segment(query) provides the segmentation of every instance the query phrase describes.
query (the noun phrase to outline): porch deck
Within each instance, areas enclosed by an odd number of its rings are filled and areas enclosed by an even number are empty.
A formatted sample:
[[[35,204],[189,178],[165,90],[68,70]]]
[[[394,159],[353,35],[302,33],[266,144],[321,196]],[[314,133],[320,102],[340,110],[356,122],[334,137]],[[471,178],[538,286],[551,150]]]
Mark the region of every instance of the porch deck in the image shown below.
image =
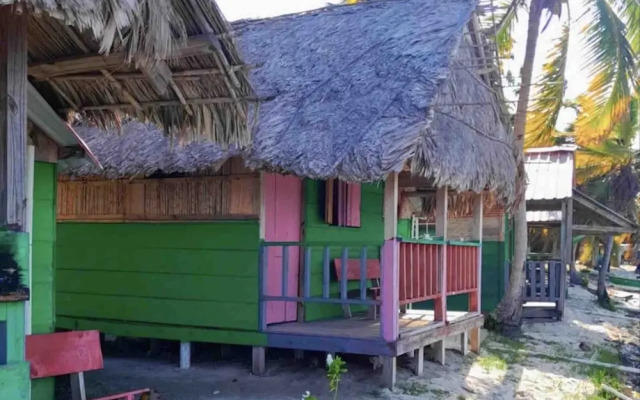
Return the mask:
[[[470,329],[481,326],[484,320],[482,314],[471,312],[463,312],[447,311],[448,325],[441,321],[435,322],[434,310],[407,310],[406,314],[400,315],[398,319],[399,331],[399,337],[395,342],[389,343],[384,341],[380,336],[380,321],[368,318],[366,314],[356,314],[351,319],[340,318],[303,322],[295,322],[272,325],[267,326],[268,343],[270,347],[290,348],[294,349],[324,351],[386,356],[397,356],[451,336],[457,335]]]

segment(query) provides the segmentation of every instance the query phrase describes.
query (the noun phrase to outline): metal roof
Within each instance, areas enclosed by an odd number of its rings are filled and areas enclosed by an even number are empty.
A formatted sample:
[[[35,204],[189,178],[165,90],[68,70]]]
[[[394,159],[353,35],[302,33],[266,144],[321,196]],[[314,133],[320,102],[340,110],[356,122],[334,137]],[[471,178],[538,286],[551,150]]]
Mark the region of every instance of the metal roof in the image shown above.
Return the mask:
[[[575,146],[560,146],[556,147],[532,149],[525,151],[525,169],[527,174],[528,182],[526,193],[526,200],[555,200],[568,198],[572,196],[572,190],[574,186],[574,155],[576,148]]]

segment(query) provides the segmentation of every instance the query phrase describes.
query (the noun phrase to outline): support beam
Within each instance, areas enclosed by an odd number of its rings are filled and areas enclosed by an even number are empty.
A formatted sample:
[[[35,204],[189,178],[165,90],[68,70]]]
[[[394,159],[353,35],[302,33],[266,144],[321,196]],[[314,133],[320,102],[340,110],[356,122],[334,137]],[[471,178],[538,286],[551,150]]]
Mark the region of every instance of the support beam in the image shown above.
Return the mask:
[[[444,340],[440,340],[433,343],[429,349],[428,354],[430,359],[437,363],[441,365],[445,365],[445,345]]]
[[[482,264],[483,242],[484,200],[483,192],[474,196],[473,209],[473,220],[472,239],[479,242],[477,265],[478,265],[477,274],[477,290],[469,294],[469,312],[482,312],[481,298],[482,294]],[[476,327],[464,334],[470,336],[471,350],[475,353],[479,353],[480,339],[480,328]],[[462,349],[465,356],[468,349]],[[464,343],[468,344],[468,338],[466,338]]]
[[[440,247],[439,263],[438,268],[440,272],[439,276],[440,278],[439,286],[441,297],[434,300],[434,312],[436,321],[446,321],[447,305],[447,284],[447,246],[445,244]],[[438,189],[436,196],[436,236],[446,242],[447,238],[448,218],[448,188],[445,186]]]
[[[415,374],[418,376],[422,376],[424,372],[424,347],[420,346],[417,351],[416,368]]]
[[[465,331],[460,334],[460,341],[461,351],[462,355],[466,356],[468,354],[469,350],[469,331]]]
[[[180,369],[189,369],[191,364],[191,342],[184,341],[180,341]]]
[[[252,374],[259,376],[265,375],[266,367],[266,347],[252,347]]]
[[[71,400],[85,400],[87,399],[86,395],[84,377],[83,372],[76,373],[70,374],[71,398]]]
[[[563,203],[562,214],[563,231],[564,236],[562,239],[561,254],[562,264],[560,274],[560,282],[558,283],[560,287],[560,294],[557,305],[558,319],[561,319],[564,311],[567,282],[567,267],[572,263],[573,255],[573,198],[568,198]]]
[[[14,13],[15,6],[0,6],[0,226],[5,227],[18,231],[24,231],[26,222],[26,197],[27,115],[27,12]]]
[[[396,357],[383,357],[383,368],[382,375],[383,386],[390,389],[394,388],[396,382],[397,370],[396,361]]]
[[[385,183],[384,196],[384,236],[385,242],[382,249],[382,270],[381,295],[382,303],[380,308],[381,332],[383,339],[387,342],[391,343],[396,341],[399,335],[398,320],[399,296],[399,257],[398,244],[396,240],[397,233],[398,209],[398,174],[392,173],[388,177]]]
[[[89,54],[76,57],[50,60],[45,62],[34,63],[28,66],[28,74],[39,80],[44,80],[65,75],[70,75],[94,72],[101,70],[114,70],[122,67],[126,60],[126,55],[121,52],[117,52],[106,55],[98,54]],[[211,54],[212,52],[216,51],[211,42],[211,35],[199,35],[189,38],[186,46],[176,49],[169,55],[168,59],[191,57]]]

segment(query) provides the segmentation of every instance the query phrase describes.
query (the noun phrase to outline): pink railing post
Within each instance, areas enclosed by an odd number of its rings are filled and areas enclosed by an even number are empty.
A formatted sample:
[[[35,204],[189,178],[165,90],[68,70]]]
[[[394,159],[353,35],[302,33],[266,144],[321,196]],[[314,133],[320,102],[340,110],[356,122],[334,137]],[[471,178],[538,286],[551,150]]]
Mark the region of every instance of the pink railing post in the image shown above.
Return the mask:
[[[398,325],[399,293],[399,243],[394,239],[385,240],[382,250],[382,269],[381,308],[380,312],[381,316],[381,329],[383,339],[388,342],[395,342],[399,336]]]

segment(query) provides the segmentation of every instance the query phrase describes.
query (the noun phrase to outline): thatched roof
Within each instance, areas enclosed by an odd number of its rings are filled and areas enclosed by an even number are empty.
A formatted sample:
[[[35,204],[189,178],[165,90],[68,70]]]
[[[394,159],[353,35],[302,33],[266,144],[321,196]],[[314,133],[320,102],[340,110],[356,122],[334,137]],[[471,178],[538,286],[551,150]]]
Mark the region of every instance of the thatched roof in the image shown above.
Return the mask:
[[[332,7],[308,13],[234,24],[243,56],[247,62],[261,66],[251,71],[250,80],[259,97],[276,97],[258,107],[259,118],[252,155],[249,159],[252,166],[279,170],[316,178],[338,177],[350,181],[372,181],[382,179],[391,172],[400,172],[407,160],[411,158],[413,171],[423,176],[433,177],[438,185],[448,185],[460,191],[496,190],[506,199],[513,199],[516,169],[511,139],[501,122],[494,93],[480,77],[477,58],[469,38],[462,38],[477,3],[473,0],[395,0]]]
[[[221,144],[249,144],[251,137],[246,117],[249,102],[256,101],[246,76],[246,70],[230,34],[230,28],[213,0],[0,0],[0,4],[13,4],[27,18],[29,74],[38,90],[61,115],[68,114],[77,115],[105,127],[119,126],[121,120],[131,117],[158,125],[171,135],[182,139],[209,138]]]
[[[321,179],[336,177],[351,181],[373,181],[384,179],[389,173],[401,171],[409,159],[414,173],[434,179],[437,185],[448,185],[459,191],[494,189],[503,200],[513,200],[516,170],[511,138],[501,122],[494,90],[481,77],[473,48],[464,33],[475,6],[474,0],[395,0],[334,7],[308,13],[234,24],[240,48],[246,61],[257,67],[251,70],[250,81],[258,97],[271,99],[254,108],[258,120],[252,148],[243,153],[250,166]],[[89,146],[97,151],[89,139]]]
[[[158,173],[170,174],[183,173],[205,172],[218,169],[229,157],[240,154],[238,150],[231,148],[223,150],[216,144],[209,142],[200,142],[181,145],[174,143],[155,127],[140,123],[132,122],[122,125],[122,133],[115,130],[105,131],[96,127],[80,126],[75,128],[76,133],[80,136],[100,162],[102,169],[95,164],[85,164],[70,166],[60,166],[61,173],[76,176],[94,176],[98,175],[113,179],[138,175],[149,176]]]

